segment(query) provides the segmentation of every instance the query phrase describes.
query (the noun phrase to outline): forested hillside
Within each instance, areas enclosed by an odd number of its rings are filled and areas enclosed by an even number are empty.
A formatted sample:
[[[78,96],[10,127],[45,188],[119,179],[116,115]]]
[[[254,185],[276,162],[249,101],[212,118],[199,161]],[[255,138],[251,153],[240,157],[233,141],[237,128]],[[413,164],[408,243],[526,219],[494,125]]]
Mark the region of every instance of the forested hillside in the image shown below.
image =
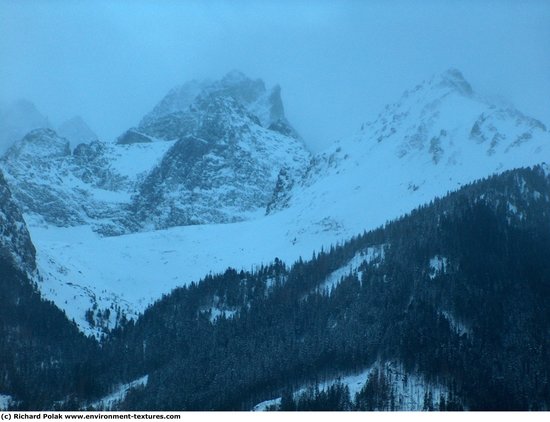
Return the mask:
[[[95,341],[85,337],[53,303],[43,300],[38,292],[36,280],[40,280],[36,271],[35,250],[22,215],[12,197],[11,193],[0,171],[0,394],[11,407],[32,410],[51,408],[56,400],[74,408],[81,399],[102,393],[101,386],[95,382],[94,377],[99,362],[99,346]]]
[[[548,409],[550,398],[549,314],[550,282],[550,178],[546,166],[510,171],[470,185],[422,207],[396,221],[288,266],[279,259],[251,271],[228,270],[172,292],[146,310],[136,322],[130,320],[100,342],[83,336],[54,305],[41,299],[27,274],[16,267],[17,260],[4,253],[0,262],[0,336],[0,394],[11,397],[10,407],[24,409],[74,409],[106,407],[98,399],[123,388],[127,392],[108,402],[111,409],[247,410],[267,400],[273,410],[373,410]],[[367,374],[353,393],[341,378],[355,374]],[[406,388],[424,396],[413,403],[406,398]]]
[[[407,373],[444,385],[449,392],[442,405],[442,409],[539,409],[549,407],[549,348],[550,328],[547,308],[550,292],[550,182],[545,166],[529,170],[517,170],[474,183],[377,230],[363,234],[341,245],[289,266],[276,259],[273,264],[248,272],[229,269],[223,274],[210,276],[196,284],[176,290],[147,310],[137,322],[113,333],[104,346],[104,356],[111,365],[108,374],[125,381],[149,374],[148,386],[129,393],[121,409],[249,409],[260,401],[283,396],[282,408],[292,409],[299,405],[299,394],[288,394],[317,380],[360,371],[381,362],[399,362]],[[342,398],[346,388],[310,395],[316,406],[302,404],[302,408],[325,408],[328,402],[335,408],[392,409],[391,388],[383,394],[385,382],[369,383],[357,397]],[[351,261],[358,263],[336,283],[333,276]],[[439,398],[429,398],[426,408],[440,408]]]

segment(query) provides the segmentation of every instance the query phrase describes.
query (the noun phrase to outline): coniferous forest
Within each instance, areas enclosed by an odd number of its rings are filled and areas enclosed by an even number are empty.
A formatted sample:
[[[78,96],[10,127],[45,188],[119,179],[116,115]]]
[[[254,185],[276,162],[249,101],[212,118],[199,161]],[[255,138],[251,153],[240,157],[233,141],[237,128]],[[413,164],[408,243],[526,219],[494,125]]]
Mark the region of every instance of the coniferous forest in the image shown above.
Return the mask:
[[[514,170],[469,185],[380,228],[291,264],[274,257],[273,262],[250,272],[232,269],[178,289],[148,308],[140,318],[120,326],[99,342],[85,337],[52,304],[42,301],[26,278],[2,260],[0,324],[0,390],[13,392],[17,399],[14,409],[85,409],[117,385],[148,375],[147,385],[132,390],[116,408],[154,410],[248,410],[258,403],[280,397],[273,410],[400,410],[386,363],[395,361],[405,373],[444,387],[447,394],[436,397],[428,390],[423,398],[423,410],[545,410],[550,406],[550,193],[550,178],[544,168]],[[373,367],[368,380],[355,395],[342,382],[320,389],[321,381],[363,371]],[[333,273],[353,260],[359,262],[358,268],[333,283],[325,283]]]

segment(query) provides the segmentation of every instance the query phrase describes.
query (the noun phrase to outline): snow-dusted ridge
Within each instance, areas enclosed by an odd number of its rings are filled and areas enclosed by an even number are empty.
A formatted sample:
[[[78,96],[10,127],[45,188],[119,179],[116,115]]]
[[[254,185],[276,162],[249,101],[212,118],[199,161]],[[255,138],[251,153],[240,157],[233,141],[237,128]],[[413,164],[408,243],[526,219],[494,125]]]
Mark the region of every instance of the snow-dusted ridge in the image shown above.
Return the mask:
[[[125,221],[127,217],[132,196],[136,191],[137,186],[157,163],[174,142],[153,143],[149,144],[118,145],[111,143],[95,142],[80,145],[71,152],[68,140],[60,136],[51,129],[38,129],[30,132],[12,146],[2,158],[0,163],[13,194],[23,212],[28,216],[27,221],[30,226],[40,225],[63,227],[86,225],[105,235],[121,234],[127,230]]]

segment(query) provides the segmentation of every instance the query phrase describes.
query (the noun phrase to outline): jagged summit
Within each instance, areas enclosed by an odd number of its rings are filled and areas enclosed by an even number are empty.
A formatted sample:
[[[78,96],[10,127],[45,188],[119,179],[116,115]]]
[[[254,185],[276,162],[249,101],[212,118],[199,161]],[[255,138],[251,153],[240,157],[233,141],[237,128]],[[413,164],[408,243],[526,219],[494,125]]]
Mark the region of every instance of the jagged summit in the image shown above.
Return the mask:
[[[438,83],[439,86],[446,87],[450,87],[454,89],[463,95],[473,95],[473,90],[469,82],[465,79],[463,75],[459,70],[454,68],[450,68],[437,77],[434,78]]]
[[[139,128],[128,130],[115,144],[85,139],[71,152],[69,141],[51,129],[41,129],[31,132],[13,146],[0,164],[5,169],[8,182],[13,185],[13,191],[23,210],[48,224],[64,227],[86,224],[99,233],[109,235],[184,225],[236,222],[262,216],[272,196],[279,172],[283,169],[293,177],[299,177],[307,168],[311,156],[300,138],[296,137],[284,118],[284,111],[278,86],[267,92],[262,80],[253,80],[238,72],[231,72],[217,82],[191,82],[172,90],[143,121]],[[79,117],[62,126],[75,135],[85,135],[87,126]]]
[[[233,70],[228,73],[218,82],[214,82],[210,89],[212,93],[217,92],[220,94],[228,94],[234,96],[234,98],[244,103],[255,101],[266,90],[265,83],[260,79],[253,79],[249,78],[243,73],[237,70]]]
[[[450,69],[416,86],[413,90],[406,91],[398,102],[386,106],[374,121],[364,124],[356,140],[379,144],[392,144],[396,155],[400,158],[416,156],[419,160],[428,155],[433,164],[456,164],[462,162],[463,150],[474,148],[477,154],[498,155],[499,151],[506,154],[522,144],[546,132],[546,127],[540,122],[524,115],[519,111],[510,107],[504,108],[489,102],[478,96],[458,69]],[[472,140],[477,146],[472,146]]]
[[[160,118],[177,112],[181,112],[187,109],[201,92],[208,86],[209,82],[193,80],[182,85],[172,88],[153,109],[153,110],[143,117],[138,126],[139,127],[145,127],[151,124]]]
[[[281,87],[277,85],[268,90],[261,79],[250,79],[241,72],[235,70],[230,72],[218,81],[191,81],[172,89],[141,121],[137,128],[133,128],[119,137],[118,143],[127,144],[137,142],[149,142],[157,140],[173,140],[192,135],[197,125],[196,121],[201,119],[201,112],[208,112],[205,108],[208,101],[213,101],[217,98],[230,98],[235,101],[249,113],[258,125],[273,131],[296,138],[300,138],[287,120],[284,114],[284,108],[281,96]]]
[[[471,85],[466,79],[460,70],[454,68],[450,68],[438,74],[432,75],[429,79],[425,80],[418,84],[412,89],[405,90],[400,101],[403,102],[410,97],[429,97],[433,98],[437,97],[441,98],[450,95],[458,95],[468,97],[474,95],[474,91]]]
[[[139,127],[129,130],[118,139],[118,145],[146,144],[170,141],[174,142],[161,161],[146,177],[132,201],[133,215],[129,224],[133,230],[200,224],[236,222],[262,215],[272,196],[279,172],[283,169],[293,177],[298,177],[306,171],[311,155],[286,119],[278,85],[268,91],[262,80],[249,78],[239,71],[232,71],[219,81],[209,82],[192,81],[173,90],[143,119]]]
[[[270,199],[280,170],[284,168],[295,177],[306,170],[310,157],[302,141],[283,132],[264,127],[257,116],[249,111],[243,99],[238,100],[238,95],[220,94],[220,91],[206,91],[197,97],[188,110],[179,116],[179,124],[175,127],[160,118],[164,125],[149,128],[158,139],[164,136],[179,139],[165,155],[159,165],[145,179],[134,201],[136,219],[146,225],[161,228],[184,225],[242,221],[262,214]],[[230,86],[220,83],[223,89],[234,90],[244,97],[249,96],[260,85],[241,78],[237,81],[246,85],[246,89],[232,85],[238,78],[233,75]],[[167,136],[165,130],[174,130]]]

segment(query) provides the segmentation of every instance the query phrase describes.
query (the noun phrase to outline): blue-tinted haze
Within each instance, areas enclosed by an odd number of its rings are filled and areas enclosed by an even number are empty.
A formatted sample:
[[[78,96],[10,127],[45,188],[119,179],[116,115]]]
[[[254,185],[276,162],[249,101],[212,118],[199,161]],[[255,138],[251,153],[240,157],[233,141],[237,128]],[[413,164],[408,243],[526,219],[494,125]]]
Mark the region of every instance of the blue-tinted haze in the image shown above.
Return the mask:
[[[18,98],[29,98],[55,125],[74,115],[81,115],[101,138],[112,139],[137,122],[170,88],[193,78],[218,78],[231,69],[240,69],[251,77],[263,78],[268,85],[281,83],[287,115],[314,151],[319,150],[336,138],[350,134],[364,121],[372,119],[384,105],[421,80],[450,67],[460,68],[477,92],[500,97],[547,124],[550,120],[550,1],[425,1],[414,2],[320,1],[313,2],[277,1],[188,1],[184,2],[110,1],[2,1],[0,5],[0,99],[4,104]]]

